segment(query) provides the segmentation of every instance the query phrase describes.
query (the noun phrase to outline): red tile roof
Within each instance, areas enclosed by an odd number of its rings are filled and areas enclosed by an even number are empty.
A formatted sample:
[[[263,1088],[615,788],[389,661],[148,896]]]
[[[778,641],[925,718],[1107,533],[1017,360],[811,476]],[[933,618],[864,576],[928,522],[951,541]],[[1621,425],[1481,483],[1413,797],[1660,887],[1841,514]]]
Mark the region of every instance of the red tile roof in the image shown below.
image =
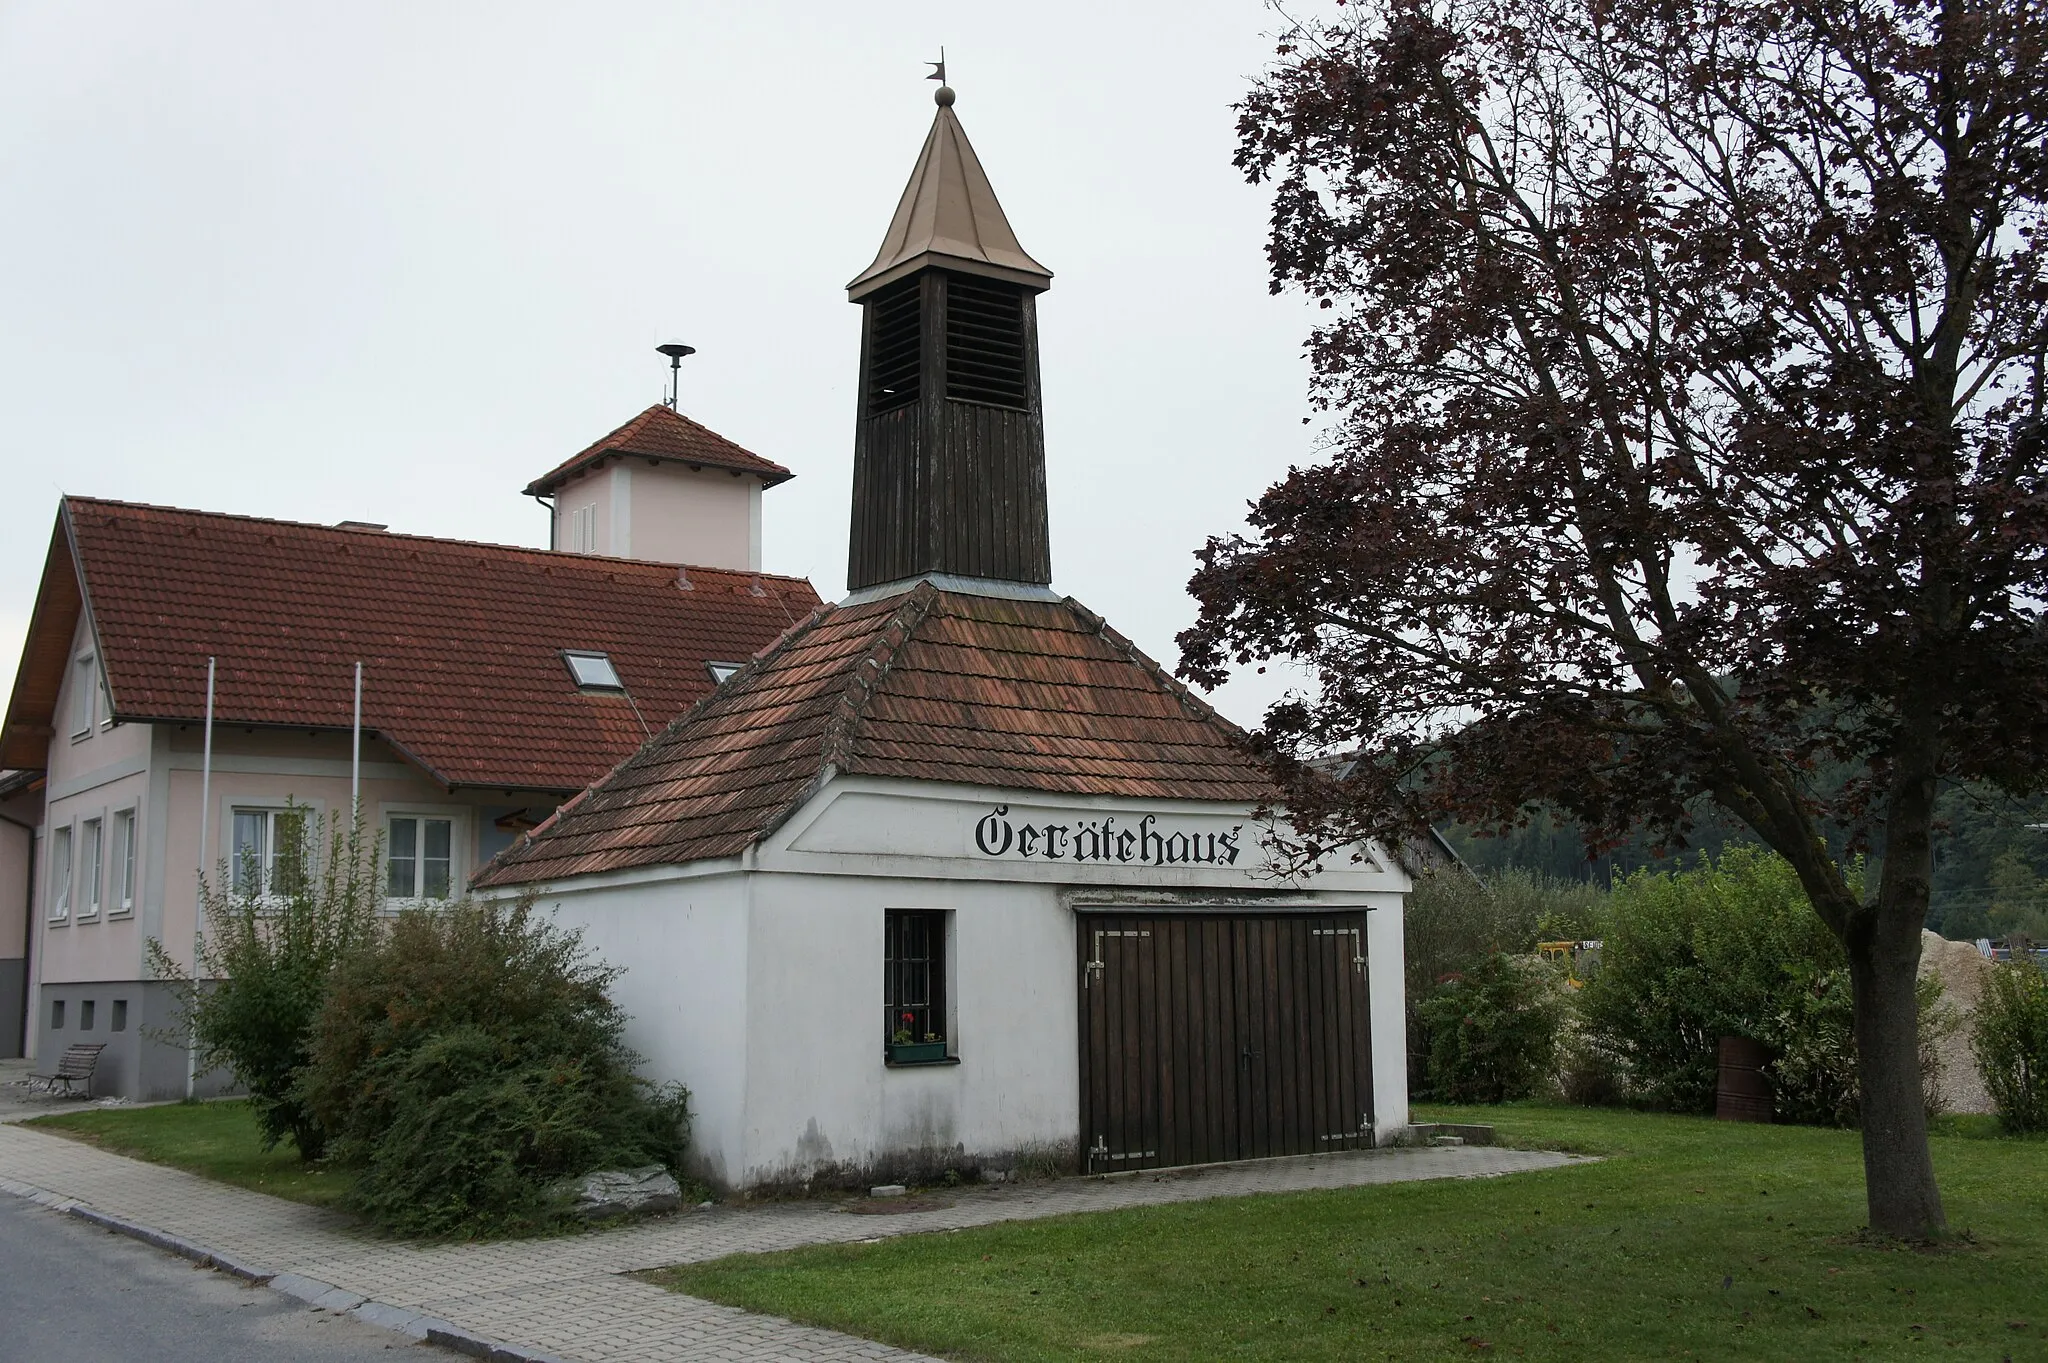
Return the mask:
[[[708,661],[743,662],[817,608],[818,597],[804,579],[577,555],[67,497],[45,582],[50,619],[40,607],[6,724],[5,762],[19,766],[38,729],[47,738],[57,678],[40,677],[38,637],[57,638],[56,667],[63,668],[79,607],[49,590],[68,540],[94,620],[115,718],[138,721],[200,719],[204,714],[207,655],[218,657],[216,718],[228,724],[347,728],[351,722],[353,663],[365,664],[364,722],[446,785],[549,791],[579,790],[645,741],[645,724],[656,729],[712,692]],[[563,649],[607,652],[631,694],[580,692],[561,658]]]
[[[538,496],[550,494],[579,473],[598,466],[610,458],[631,456],[753,474],[761,478],[763,486],[774,486],[794,476],[786,467],[754,454],[665,405],[656,404],[527,486],[524,494]]]
[[[995,599],[942,591],[925,582],[902,596],[863,605],[825,608],[480,873],[478,884],[518,884],[586,873],[733,855],[778,826],[832,772],[1071,794],[1257,802],[1276,794],[1236,729],[1078,603]]]

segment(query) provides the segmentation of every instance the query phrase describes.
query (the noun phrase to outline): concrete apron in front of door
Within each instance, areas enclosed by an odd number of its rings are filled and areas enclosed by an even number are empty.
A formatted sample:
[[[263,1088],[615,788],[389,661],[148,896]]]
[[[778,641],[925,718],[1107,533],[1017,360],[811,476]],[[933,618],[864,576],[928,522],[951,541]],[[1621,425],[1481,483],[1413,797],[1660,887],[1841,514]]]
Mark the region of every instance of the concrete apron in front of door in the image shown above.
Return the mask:
[[[560,1238],[480,1244],[416,1245],[374,1239],[354,1229],[344,1216],[129,1159],[20,1125],[0,1125],[0,1184],[51,1205],[78,1204],[121,1229],[148,1228],[190,1257],[203,1252],[306,1297],[312,1288],[332,1288],[324,1304],[384,1324],[447,1322],[459,1347],[506,1344],[502,1358],[560,1358],[606,1363],[655,1357],[687,1363],[739,1357],[827,1360],[916,1358],[878,1344],[664,1291],[623,1274],[678,1263],[1073,1213],[1227,1197],[1443,1178],[1487,1177],[1582,1163],[1582,1156],[1489,1147],[1383,1149],[940,1193],[918,1200],[921,1210],[850,1215],[847,1203],[799,1202],[690,1211],[618,1229]]]

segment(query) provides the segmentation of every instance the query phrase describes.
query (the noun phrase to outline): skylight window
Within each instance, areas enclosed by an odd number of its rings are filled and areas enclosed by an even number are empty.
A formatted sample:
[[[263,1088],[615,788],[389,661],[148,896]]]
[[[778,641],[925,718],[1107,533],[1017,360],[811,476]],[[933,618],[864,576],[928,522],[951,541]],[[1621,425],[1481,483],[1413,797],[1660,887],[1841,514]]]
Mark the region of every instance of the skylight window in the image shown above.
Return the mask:
[[[590,690],[623,691],[624,687],[608,655],[602,652],[564,651],[563,655],[578,689]]]
[[[708,662],[707,666],[715,685],[722,685],[735,674],[742,669],[743,664],[727,662]]]

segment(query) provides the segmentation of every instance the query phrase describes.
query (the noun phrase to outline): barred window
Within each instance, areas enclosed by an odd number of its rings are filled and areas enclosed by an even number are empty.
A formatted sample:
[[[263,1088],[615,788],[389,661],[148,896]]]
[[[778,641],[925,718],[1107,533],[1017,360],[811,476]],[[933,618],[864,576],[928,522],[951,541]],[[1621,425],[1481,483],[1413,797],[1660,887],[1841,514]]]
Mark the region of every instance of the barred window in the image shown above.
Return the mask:
[[[892,910],[885,913],[885,1040],[892,1058],[944,1059],[947,1040],[945,912]],[[898,1052],[905,1047],[923,1048],[914,1052]]]

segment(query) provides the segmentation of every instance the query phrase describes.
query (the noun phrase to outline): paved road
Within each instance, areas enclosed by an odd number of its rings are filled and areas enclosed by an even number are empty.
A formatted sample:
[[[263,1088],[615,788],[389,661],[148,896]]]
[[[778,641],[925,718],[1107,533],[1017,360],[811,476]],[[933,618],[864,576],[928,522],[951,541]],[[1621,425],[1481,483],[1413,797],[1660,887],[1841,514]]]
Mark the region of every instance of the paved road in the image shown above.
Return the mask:
[[[340,1363],[443,1363],[456,1356],[345,1317],[314,1311],[281,1294],[257,1288],[24,1201],[0,1197],[0,1358],[9,1363]]]

